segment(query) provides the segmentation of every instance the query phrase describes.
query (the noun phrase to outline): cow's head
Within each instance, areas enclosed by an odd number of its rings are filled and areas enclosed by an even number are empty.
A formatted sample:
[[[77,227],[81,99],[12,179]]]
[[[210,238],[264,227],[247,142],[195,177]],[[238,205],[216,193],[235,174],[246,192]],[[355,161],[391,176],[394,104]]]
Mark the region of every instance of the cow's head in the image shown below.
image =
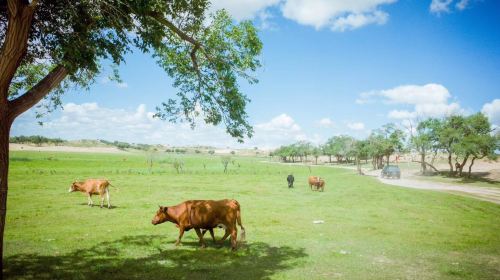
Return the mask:
[[[68,192],[72,193],[70,192],[78,191],[78,186],[79,188],[78,182],[73,182],[68,191]]]
[[[168,207],[159,206],[159,208],[152,220],[152,224],[155,225],[163,223],[170,220],[170,217],[167,212],[168,212]]]

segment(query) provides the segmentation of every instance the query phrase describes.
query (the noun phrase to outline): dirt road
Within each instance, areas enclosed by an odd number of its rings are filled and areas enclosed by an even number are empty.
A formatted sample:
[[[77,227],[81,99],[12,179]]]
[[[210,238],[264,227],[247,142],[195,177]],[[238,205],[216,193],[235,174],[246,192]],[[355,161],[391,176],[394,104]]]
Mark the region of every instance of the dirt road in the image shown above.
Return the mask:
[[[380,181],[386,184],[398,186],[403,187],[421,189],[439,191],[447,192],[456,194],[469,196],[478,199],[495,203],[500,205],[500,188],[475,187],[473,186],[464,186],[435,182],[426,181],[409,178],[405,178],[404,176],[400,179],[384,179],[380,177],[380,170],[376,170],[374,171],[370,171],[366,173],[367,175],[377,177],[379,181]]]

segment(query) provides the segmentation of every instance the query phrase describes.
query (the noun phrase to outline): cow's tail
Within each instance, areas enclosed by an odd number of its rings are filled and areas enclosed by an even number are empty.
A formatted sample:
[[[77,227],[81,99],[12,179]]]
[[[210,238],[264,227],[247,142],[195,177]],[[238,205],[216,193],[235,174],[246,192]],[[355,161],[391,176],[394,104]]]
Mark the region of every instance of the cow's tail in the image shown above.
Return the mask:
[[[237,222],[241,229],[240,239],[240,243],[241,242],[245,241],[246,237],[245,229],[242,224],[241,219],[241,209],[239,204],[238,202],[237,213]]]
[[[108,185],[113,187],[114,188],[119,192],[121,190],[119,188],[113,185],[108,181]]]

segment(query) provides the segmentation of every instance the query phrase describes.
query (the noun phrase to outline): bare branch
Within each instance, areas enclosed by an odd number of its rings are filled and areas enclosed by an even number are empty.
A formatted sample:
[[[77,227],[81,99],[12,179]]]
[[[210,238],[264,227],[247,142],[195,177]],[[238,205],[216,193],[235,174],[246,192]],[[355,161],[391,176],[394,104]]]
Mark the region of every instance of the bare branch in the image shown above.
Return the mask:
[[[11,118],[13,119],[33,106],[39,102],[43,98],[53,89],[57,87],[64,79],[68,75],[68,71],[63,65],[58,65],[48,74],[34,86],[28,91],[24,94],[13,100],[9,101],[10,112],[9,113]]]

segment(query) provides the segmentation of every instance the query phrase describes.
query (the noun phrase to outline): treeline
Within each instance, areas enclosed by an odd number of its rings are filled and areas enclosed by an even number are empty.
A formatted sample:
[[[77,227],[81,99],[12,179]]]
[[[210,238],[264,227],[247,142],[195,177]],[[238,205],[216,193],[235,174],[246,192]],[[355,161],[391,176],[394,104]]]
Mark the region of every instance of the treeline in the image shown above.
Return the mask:
[[[156,149],[158,149],[158,145],[143,144],[137,143],[132,143],[117,141],[110,141],[102,140],[101,138],[100,142],[107,145],[116,147],[117,148],[121,150],[130,149],[134,149],[146,151],[150,151]]]
[[[321,145],[315,146],[308,142],[301,141],[291,145],[283,146],[272,152],[271,156],[279,157],[283,162],[290,162],[307,161],[309,156],[317,163],[319,156],[327,156],[331,164],[333,156],[338,163],[355,163],[358,167],[358,171],[361,172],[360,164],[361,160],[370,161],[374,169],[381,169],[384,165],[389,164],[390,157],[395,154],[415,152],[419,155],[419,160],[414,160],[421,164],[421,172],[425,173],[429,168],[438,171],[434,166],[434,162],[439,154],[446,154],[450,173],[462,176],[464,168],[468,166],[468,176],[470,176],[475,160],[485,158],[494,160],[498,157],[496,153],[500,147],[500,139],[498,131],[494,131],[488,119],[481,113],[468,116],[451,116],[441,119],[431,118],[415,123],[409,123],[404,129],[393,124],[387,124],[375,130],[365,139],[359,140],[347,135],[334,136]]]
[[[9,143],[26,144],[33,144],[37,145],[48,144],[52,144],[56,145],[64,143],[66,141],[59,138],[48,138],[43,136],[37,135],[33,135],[35,136],[14,136],[9,138]]]

